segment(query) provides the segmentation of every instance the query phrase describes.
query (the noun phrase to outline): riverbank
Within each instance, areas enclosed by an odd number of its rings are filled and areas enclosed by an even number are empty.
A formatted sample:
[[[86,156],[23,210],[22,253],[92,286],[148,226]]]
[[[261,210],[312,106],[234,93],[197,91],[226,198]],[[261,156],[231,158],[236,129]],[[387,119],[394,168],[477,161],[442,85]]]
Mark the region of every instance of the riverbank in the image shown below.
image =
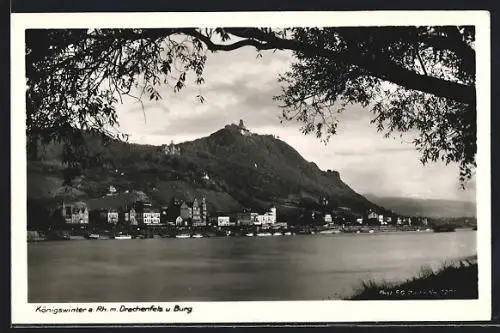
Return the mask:
[[[412,300],[435,299],[478,299],[478,268],[477,257],[469,257],[461,260],[445,263],[439,269],[434,270],[430,267],[423,267],[418,276],[403,282],[397,283],[367,281],[369,282],[363,282],[361,288],[352,296],[347,299],[352,300]]]
[[[120,232],[120,234],[128,234],[133,239],[156,238],[195,238],[214,237],[269,236],[317,235],[342,234],[370,234],[404,232],[432,232],[433,230],[429,228],[421,228],[414,226],[344,226],[346,227],[326,228],[290,228],[268,229],[248,228],[242,229],[234,228],[230,229],[216,228],[188,229],[190,228],[176,229],[169,228],[158,229],[146,227],[140,228],[134,228],[129,231]],[[80,229],[43,230],[27,230],[27,242],[34,242],[60,240],[106,239],[112,239],[116,231],[110,230],[91,230]]]

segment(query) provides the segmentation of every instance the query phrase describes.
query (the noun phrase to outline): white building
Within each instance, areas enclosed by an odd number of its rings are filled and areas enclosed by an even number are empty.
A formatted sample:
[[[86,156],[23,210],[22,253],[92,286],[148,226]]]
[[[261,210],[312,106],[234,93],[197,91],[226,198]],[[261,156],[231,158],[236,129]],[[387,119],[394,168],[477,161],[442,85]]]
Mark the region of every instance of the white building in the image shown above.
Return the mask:
[[[363,218],[357,218],[356,221],[358,224],[362,224],[363,222]]]
[[[275,207],[272,207],[267,213],[268,219],[268,223],[270,224],[274,224],[276,223],[276,219],[277,211]]]
[[[107,219],[108,223],[110,223],[114,224],[118,223],[119,219],[119,215],[118,211],[114,209],[109,209],[107,213]]]
[[[259,217],[261,216],[262,224],[275,224],[276,222],[276,207],[271,207],[271,209],[263,214],[263,215],[259,215]]]
[[[271,207],[269,211],[261,215],[257,215],[256,218],[256,222],[254,222],[254,225],[260,225],[275,224],[276,222],[276,209],[275,207]]]
[[[217,219],[217,225],[220,227],[228,226],[235,225],[231,223],[230,218],[229,216],[218,216]]]
[[[183,223],[184,221],[182,217],[180,216],[178,216],[175,221],[175,225],[177,226],[181,226],[185,223]]]
[[[384,215],[380,214],[379,216],[378,214],[378,220],[381,225],[385,224],[384,219]]]
[[[326,214],[324,217],[324,221],[327,223],[331,223],[333,220],[331,214]]]
[[[154,212],[156,213],[152,213],[151,220],[153,224],[159,224],[161,221],[160,212]]]
[[[143,212],[143,223],[146,224],[159,224],[160,222],[160,211],[157,209],[145,209]]]

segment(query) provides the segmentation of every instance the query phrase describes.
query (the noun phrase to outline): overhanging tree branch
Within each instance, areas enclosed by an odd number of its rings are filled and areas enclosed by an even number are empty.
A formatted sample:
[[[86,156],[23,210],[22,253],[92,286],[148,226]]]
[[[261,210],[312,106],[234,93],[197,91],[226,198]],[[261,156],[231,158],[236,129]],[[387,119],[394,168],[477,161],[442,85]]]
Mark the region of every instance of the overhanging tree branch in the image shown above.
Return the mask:
[[[204,35],[195,29],[180,29],[179,33],[183,33],[199,39],[206,45],[209,50],[214,51],[232,51],[240,48],[246,46],[252,46],[259,50],[265,50],[276,49],[276,47],[272,45],[266,43],[262,43],[254,39],[247,39],[241,40],[231,44],[217,44],[213,42],[209,36]]]
[[[396,84],[406,88],[420,91],[442,97],[448,98],[471,106],[475,105],[476,99],[476,94],[475,87],[427,75],[423,75],[404,68],[388,60],[373,56],[369,57],[361,54],[353,50],[343,53],[334,52],[330,50],[310,44],[306,44],[295,40],[281,38],[271,33],[266,33],[256,28],[242,29],[228,28],[227,32],[237,37],[246,38],[232,44],[216,44],[209,37],[202,34],[195,29],[184,29],[179,32],[188,34],[203,41],[209,50],[216,51],[231,51],[246,46],[253,46],[258,50],[266,50],[275,49],[296,51],[308,56],[316,56],[323,57],[335,62],[355,65],[365,70],[370,74],[376,77]]]

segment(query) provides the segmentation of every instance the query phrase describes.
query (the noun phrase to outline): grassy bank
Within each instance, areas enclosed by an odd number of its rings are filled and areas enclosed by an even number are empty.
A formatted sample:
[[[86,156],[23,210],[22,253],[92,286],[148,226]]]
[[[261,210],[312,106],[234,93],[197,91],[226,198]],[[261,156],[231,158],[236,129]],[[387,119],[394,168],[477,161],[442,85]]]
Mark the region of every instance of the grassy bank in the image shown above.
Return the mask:
[[[462,260],[444,263],[439,269],[434,270],[430,267],[423,267],[417,277],[398,283],[384,282],[364,281],[360,289],[352,296],[348,299],[355,300],[400,300],[445,299],[478,299],[478,267],[476,258],[468,258]]]

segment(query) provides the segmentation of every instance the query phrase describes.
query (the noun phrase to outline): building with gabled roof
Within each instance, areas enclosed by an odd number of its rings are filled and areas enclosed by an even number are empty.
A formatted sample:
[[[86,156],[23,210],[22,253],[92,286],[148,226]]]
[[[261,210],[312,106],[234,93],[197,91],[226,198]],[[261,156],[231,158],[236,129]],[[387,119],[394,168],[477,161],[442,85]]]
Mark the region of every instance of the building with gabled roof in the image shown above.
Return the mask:
[[[65,222],[71,224],[89,224],[89,211],[87,203],[80,201],[69,203],[62,202],[61,212]]]

